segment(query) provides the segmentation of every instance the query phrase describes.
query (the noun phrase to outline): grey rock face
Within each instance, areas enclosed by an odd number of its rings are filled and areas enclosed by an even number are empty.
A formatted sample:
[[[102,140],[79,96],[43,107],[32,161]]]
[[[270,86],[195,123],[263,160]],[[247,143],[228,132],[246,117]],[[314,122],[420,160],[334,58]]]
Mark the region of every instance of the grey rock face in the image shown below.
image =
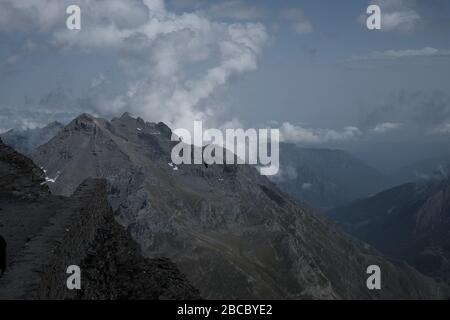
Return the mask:
[[[0,142],[0,181],[7,181],[0,185],[0,235],[7,241],[6,264],[6,272],[0,280],[0,299],[200,299],[199,293],[171,261],[165,258],[152,259],[144,258],[138,245],[125,230],[115,221],[107,199],[105,180],[85,180],[70,198],[50,195],[42,177],[43,173],[31,161]],[[73,291],[67,289],[66,284],[67,275],[66,270],[69,265],[79,265],[82,271],[82,289]]]
[[[2,140],[0,140],[0,175],[2,179],[0,179],[0,197],[11,197],[36,198],[43,195],[49,194],[49,190],[47,186],[43,185],[44,179],[44,174],[30,159],[16,152],[14,149],[3,144]]]
[[[187,165],[175,166],[171,163],[170,154],[173,145],[168,128],[162,124],[147,123],[125,114],[121,117],[108,121],[84,115],[71,122],[64,130],[48,143],[40,147],[33,155],[35,162],[47,169],[50,176],[59,174],[57,181],[48,185],[54,193],[69,195],[74,191],[79,182],[88,177],[107,178],[109,186],[109,199],[119,223],[128,229],[148,257],[166,256],[175,262],[204,298],[249,299],[358,299],[437,298],[442,297],[434,281],[421,275],[405,264],[398,264],[381,257],[377,252],[342,234],[310,207],[297,204],[279,190],[253,167],[222,165]],[[381,265],[386,286],[379,292],[369,291],[366,287],[366,267],[372,264]]]

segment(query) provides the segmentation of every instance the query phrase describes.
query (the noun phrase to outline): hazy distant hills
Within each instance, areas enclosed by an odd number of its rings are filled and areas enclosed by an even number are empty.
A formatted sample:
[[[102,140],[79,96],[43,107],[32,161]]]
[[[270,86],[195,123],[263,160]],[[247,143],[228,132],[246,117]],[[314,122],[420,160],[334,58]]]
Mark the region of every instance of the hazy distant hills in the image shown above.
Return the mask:
[[[16,129],[12,129],[4,133],[0,134],[0,138],[2,139],[4,143],[12,147],[16,150],[22,153],[27,154],[39,146],[47,142],[57,134],[64,126],[60,123],[55,121],[41,128],[30,129],[24,130]]]
[[[389,175],[389,182],[391,186],[393,186],[408,182],[423,181],[436,178],[442,178],[450,176],[449,167],[450,169],[450,155],[444,156],[434,157],[416,162],[410,165],[408,165],[396,170]]]
[[[272,179],[281,189],[296,199],[310,204],[317,208],[324,210],[344,205],[352,201],[369,196],[395,186],[406,183],[420,181],[424,182],[430,179],[442,178],[450,175],[450,155],[423,160],[396,170],[388,174],[382,174],[376,169],[366,164],[346,151],[340,150],[309,148],[300,147],[293,144],[281,143],[280,148],[280,173]]]
[[[204,298],[253,299],[257,298],[316,299],[436,298],[441,297],[435,283],[421,275],[405,264],[390,262],[375,251],[341,233],[311,208],[292,201],[272,183],[251,166],[221,165],[187,165],[175,166],[170,159],[170,152],[174,143],[170,141],[171,130],[162,123],[156,124],[133,118],[127,114],[109,121],[84,114],[71,122],[51,140],[37,149],[33,154],[34,161],[45,169],[51,191],[60,194],[70,195],[79,183],[87,177],[106,178],[109,186],[109,201],[119,222],[128,229],[149,257],[165,256],[174,261]],[[381,291],[369,291],[366,286],[366,268],[372,264],[380,265],[385,281]]]
[[[293,144],[281,143],[280,150],[281,173],[273,179],[281,189],[295,198],[308,203],[315,207],[323,209],[338,206],[361,197],[367,196],[382,189],[386,184],[386,178],[379,172],[348,153],[341,150],[320,149],[306,148],[300,147]]]
[[[348,205],[332,210],[330,216],[347,231],[351,234],[371,244],[382,252],[393,257],[404,259],[426,274],[450,283],[450,179],[430,179],[424,182],[403,184],[368,198],[356,201]]]

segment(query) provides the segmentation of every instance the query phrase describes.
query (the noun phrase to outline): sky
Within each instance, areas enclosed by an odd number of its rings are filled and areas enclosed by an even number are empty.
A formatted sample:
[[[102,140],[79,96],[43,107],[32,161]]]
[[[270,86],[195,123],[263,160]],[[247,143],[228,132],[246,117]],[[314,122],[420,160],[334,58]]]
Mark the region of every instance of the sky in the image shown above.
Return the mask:
[[[67,122],[84,112],[111,119],[127,111],[148,121],[163,121],[173,128],[189,128],[195,120],[202,120],[207,127],[280,128],[284,141],[312,147],[345,149],[385,172],[419,160],[450,153],[450,2],[446,0],[357,0],[343,1],[321,0],[296,1],[236,0],[77,0],[0,0],[0,132],[13,128],[33,128],[56,120]],[[382,30],[368,30],[366,26],[366,9],[371,4],[380,5],[382,17]],[[81,30],[67,30],[66,25],[66,7],[73,4],[81,7]]]

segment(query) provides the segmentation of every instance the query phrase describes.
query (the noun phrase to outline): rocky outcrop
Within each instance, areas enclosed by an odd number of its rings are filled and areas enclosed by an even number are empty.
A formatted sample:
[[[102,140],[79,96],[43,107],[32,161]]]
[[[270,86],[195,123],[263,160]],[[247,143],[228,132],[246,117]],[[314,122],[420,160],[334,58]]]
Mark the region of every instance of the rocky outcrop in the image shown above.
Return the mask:
[[[11,147],[5,145],[1,139],[0,141],[0,197],[30,198],[37,198],[41,196],[49,194],[49,190],[47,186],[43,184],[44,180],[44,173],[28,158],[17,152]]]
[[[176,265],[166,258],[149,259],[143,257],[139,246],[123,228],[114,219],[105,195],[100,202],[96,201],[95,205],[102,205],[107,213],[95,217],[95,210],[86,207],[81,213],[81,220],[76,220],[78,230],[95,230],[92,240],[84,249],[80,266],[83,271],[84,289],[77,294],[77,298],[91,299],[200,299],[198,292],[177,269]],[[82,199],[97,194],[106,195],[106,184],[105,180],[99,181],[87,180],[79,189],[73,197]],[[79,247],[77,243],[65,248],[68,257],[73,247]],[[97,219],[95,226],[91,226],[93,219]],[[79,234],[79,231],[73,231],[74,235]],[[65,238],[72,239],[68,233]],[[84,226],[83,220],[87,222]]]
[[[7,271],[0,281],[0,299],[200,299],[198,291],[188,283],[185,277],[172,262],[164,258],[149,259],[142,256],[140,248],[123,227],[114,220],[112,212],[107,200],[106,184],[105,180],[87,180],[81,184],[70,198],[53,196],[39,193],[39,198],[27,196],[18,183],[13,190],[8,185],[0,190],[3,195],[19,190],[24,197],[7,197],[0,199],[0,232],[8,242],[8,262]],[[0,143],[0,153],[9,155],[0,159],[0,167],[14,169],[12,172],[18,175],[18,181],[26,181],[22,184],[32,193],[37,189],[41,190],[40,180],[35,181],[39,176],[33,163]],[[70,265],[78,265],[81,269],[81,290],[69,290],[65,284],[69,276],[66,272]],[[0,179],[6,173],[5,168]]]
[[[51,176],[60,171],[59,179],[49,187],[58,194],[69,195],[74,191],[79,182],[88,177],[103,178],[108,180],[109,200],[117,221],[128,230],[148,257],[166,256],[176,263],[192,284],[199,289],[203,298],[214,299],[437,299],[443,297],[439,286],[407,265],[386,259],[370,247],[343,234],[307,205],[299,204],[288,197],[266,178],[262,176],[252,166],[212,165],[173,165],[170,155],[173,144],[168,128],[161,124],[148,123],[125,114],[110,121],[84,115],[71,122],[64,130],[48,143],[40,147],[33,156],[34,161],[46,168]],[[366,287],[367,267],[374,264],[380,266],[383,273],[384,285],[381,291],[371,291]]]

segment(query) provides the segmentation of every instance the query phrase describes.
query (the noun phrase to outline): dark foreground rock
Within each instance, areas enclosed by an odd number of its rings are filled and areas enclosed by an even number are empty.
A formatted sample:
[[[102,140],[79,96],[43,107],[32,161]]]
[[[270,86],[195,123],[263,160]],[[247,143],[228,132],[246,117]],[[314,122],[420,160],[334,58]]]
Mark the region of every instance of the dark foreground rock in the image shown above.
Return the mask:
[[[11,149],[3,145],[0,140],[0,167],[2,174],[0,180],[9,175],[17,175],[14,186],[4,184],[0,189],[0,233],[8,243],[7,271],[0,280],[0,299],[200,299],[199,293],[186,279],[172,262],[165,258],[149,259],[142,256],[139,247],[123,227],[116,223],[107,200],[106,185],[105,180],[85,180],[71,197],[55,197],[45,192],[46,188],[41,182],[38,168]],[[66,272],[69,265],[78,265],[81,269],[81,290],[69,290],[65,284],[69,276]],[[1,157],[6,152],[9,157]]]
[[[84,288],[76,297],[86,299],[199,299],[199,292],[189,284],[184,275],[179,272],[175,264],[166,258],[152,259],[143,258],[138,245],[131,237],[113,218],[112,213],[108,207],[108,215],[99,215],[93,241],[87,247],[85,256],[80,265],[84,273]],[[105,181],[90,180],[80,187],[79,192],[76,196],[91,195],[97,193],[106,194],[106,185]],[[82,210],[81,215],[82,220],[78,222],[80,230],[88,230],[93,226],[89,226],[92,213],[88,210]],[[102,205],[109,206],[104,196]],[[83,220],[87,224],[83,226]],[[71,237],[67,237],[70,242]]]

